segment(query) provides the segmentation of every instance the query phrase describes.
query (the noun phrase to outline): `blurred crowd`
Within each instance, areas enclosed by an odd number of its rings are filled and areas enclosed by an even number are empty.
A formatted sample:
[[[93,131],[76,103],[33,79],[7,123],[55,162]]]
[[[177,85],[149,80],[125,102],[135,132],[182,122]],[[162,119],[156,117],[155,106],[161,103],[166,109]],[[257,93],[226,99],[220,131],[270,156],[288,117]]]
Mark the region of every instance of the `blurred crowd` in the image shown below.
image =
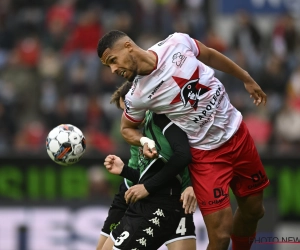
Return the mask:
[[[243,82],[216,70],[216,76],[224,83],[233,104],[241,111],[262,156],[287,155],[296,156],[300,149],[300,52],[299,31],[296,26],[296,19],[286,13],[279,15],[268,33],[262,33],[257,24],[248,13],[241,11],[234,16],[236,25],[231,35],[231,41],[225,41],[214,28],[209,4],[209,0],[93,0],[31,0],[0,0],[0,157],[13,156],[46,156],[45,139],[49,131],[56,126],[63,123],[73,124],[82,130],[87,140],[87,157],[100,157],[113,152],[122,156],[128,156],[128,146],[121,137],[119,132],[120,110],[110,103],[111,94],[124,81],[111,73],[109,68],[102,66],[96,52],[97,42],[104,33],[112,29],[122,30],[134,39],[139,46],[145,49],[174,32],[184,32],[226,55],[250,73],[268,95],[268,103],[266,107],[255,107],[244,88]]]

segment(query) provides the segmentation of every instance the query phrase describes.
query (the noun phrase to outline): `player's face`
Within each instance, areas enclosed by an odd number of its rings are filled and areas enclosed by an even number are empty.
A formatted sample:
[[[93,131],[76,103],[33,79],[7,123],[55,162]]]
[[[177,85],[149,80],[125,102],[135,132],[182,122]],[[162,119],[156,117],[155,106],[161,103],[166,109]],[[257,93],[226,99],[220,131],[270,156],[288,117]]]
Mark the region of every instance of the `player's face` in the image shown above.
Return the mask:
[[[104,52],[101,58],[102,63],[105,65],[110,67],[112,72],[122,77],[123,77],[129,81],[133,81],[137,74],[137,63],[134,57],[131,52],[132,51],[132,47],[125,47],[124,44],[120,44],[116,43],[111,49],[107,48]]]

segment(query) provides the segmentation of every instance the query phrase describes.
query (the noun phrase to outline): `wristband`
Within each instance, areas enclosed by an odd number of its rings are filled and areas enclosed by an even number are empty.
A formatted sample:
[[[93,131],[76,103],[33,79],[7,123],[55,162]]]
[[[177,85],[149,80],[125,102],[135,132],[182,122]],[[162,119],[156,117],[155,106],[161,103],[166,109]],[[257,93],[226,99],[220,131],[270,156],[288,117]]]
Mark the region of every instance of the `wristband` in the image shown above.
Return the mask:
[[[140,140],[141,145],[144,146],[145,143],[148,143],[148,146],[150,149],[155,148],[155,142],[152,140],[146,137],[141,137]]]

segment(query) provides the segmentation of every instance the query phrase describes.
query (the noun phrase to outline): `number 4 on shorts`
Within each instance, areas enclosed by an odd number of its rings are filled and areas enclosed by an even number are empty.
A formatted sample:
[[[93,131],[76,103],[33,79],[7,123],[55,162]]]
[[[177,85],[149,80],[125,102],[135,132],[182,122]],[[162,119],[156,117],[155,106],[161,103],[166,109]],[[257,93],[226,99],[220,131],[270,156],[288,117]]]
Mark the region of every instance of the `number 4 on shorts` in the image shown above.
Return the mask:
[[[176,233],[177,234],[185,235],[186,231],[187,231],[186,226],[186,218],[184,217],[182,217],[177,228]]]

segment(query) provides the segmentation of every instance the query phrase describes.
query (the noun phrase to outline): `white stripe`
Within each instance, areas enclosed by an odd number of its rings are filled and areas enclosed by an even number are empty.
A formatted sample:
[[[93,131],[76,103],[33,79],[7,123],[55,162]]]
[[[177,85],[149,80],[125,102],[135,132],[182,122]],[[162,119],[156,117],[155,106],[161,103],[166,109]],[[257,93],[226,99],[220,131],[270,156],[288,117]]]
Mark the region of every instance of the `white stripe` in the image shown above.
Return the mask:
[[[151,166],[152,165],[157,161],[157,160],[162,158],[162,159],[164,158],[160,155],[159,154],[158,158],[154,159],[147,167],[142,173],[140,176],[139,181]]]
[[[196,236],[192,235],[194,236],[187,236],[175,238],[164,243],[166,245],[167,245],[174,242],[181,240],[190,239],[195,239],[196,241]]]
[[[174,123],[172,122],[171,122],[165,126],[162,132],[163,134],[164,135],[167,128],[168,128]]]
[[[124,181],[125,185],[127,188],[128,190],[130,187],[128,185],[126,180],[128,179],[124,178]]]
[[[110,235],[102,231],[101,230],[100,235],[102,235],[108,238]]]

